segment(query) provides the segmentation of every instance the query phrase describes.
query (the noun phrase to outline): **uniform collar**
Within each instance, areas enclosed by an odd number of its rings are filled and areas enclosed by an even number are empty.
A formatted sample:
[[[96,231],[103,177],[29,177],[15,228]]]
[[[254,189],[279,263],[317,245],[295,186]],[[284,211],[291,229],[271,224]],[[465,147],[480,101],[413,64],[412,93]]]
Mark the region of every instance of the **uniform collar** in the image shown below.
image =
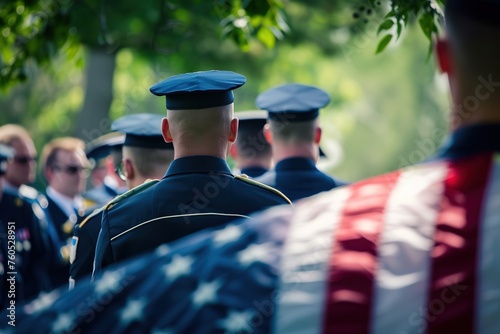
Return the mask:
[[[295,158],[290,158],[284,159],[280,161],[276,164],[275,169],[276,171],[281,170],[281,171],[288,170],[315,170],[317,169],[314,162],[311,160],[307,158],[299,157],[293,157]]]
[[[57,191],[49,185],[46,190],[47,195],[60,207],[65,214],[69,217],[73,214],[76,214],[76,210],[83,209],[83,201],[82,196],[78,195],[73,199],[66,196]]]
[[[232,175],[231,171],[225,160],[216,157],[210,156],[191,156],[176,159],[171,163],[165,175],[165,176],[169,176],[177,174],[188,173],[205,173],[214,172],[227,174]]]
[[[241,169],[241,173],[244,174],[245,174],[251,177],[257,177],[263,175],[267,170],[266,168],[259,166],[249,166],[251,167],[246,167]]]
[[[437,154],[437,158],[456,159],[480,153],[493,151],[500,152],[500,123],[495,124],[484,124],[467,126],[459,129],[452,133],[451,135]]]

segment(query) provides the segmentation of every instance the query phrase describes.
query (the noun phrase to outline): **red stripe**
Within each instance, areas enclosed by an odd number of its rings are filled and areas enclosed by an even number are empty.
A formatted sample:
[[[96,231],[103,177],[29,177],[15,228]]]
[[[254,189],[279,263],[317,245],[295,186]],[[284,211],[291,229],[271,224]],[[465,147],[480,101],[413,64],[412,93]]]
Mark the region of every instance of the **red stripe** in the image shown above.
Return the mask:
[[[444,333],[474,333],[474,325],[475,295],[476,287],[476,271],[478,251],[478,238],[481,210],[487,182],[492,163],[492,155],[488,154],[470,159],[450,163],[445,185],[445,190],[436,224],[435,245],[432,253],[431,282],[427,307],[427,334]]]
[[[327,302],[324,320],[324,333],[367,333],[370,325],[370,317],[373,294],[374,275],[376,271],[377,257],[377,245],[382,228],[384,211],[389,197],[395,185],[400,173],[397,172],[377,177],[351,186],[352,193],[345,206],[336,234],[329,274]]]

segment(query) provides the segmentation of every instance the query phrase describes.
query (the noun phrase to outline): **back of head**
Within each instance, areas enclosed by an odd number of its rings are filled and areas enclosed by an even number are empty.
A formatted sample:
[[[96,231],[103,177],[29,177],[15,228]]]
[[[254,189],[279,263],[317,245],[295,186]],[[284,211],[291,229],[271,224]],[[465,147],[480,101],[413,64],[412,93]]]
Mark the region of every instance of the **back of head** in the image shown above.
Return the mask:
[[[267,121],[267,113],[263,111],[247,111],[245,112],[241,112],[235,113],[239,120],[239,124],[238,135],[236,143],[239,156],[244,159],[251,160],[262,158],[272,159],[272,154],[271,147],[265,138],[263,133],[263,129]]]
[[[131,162],[133,166],[124,167],[130,171],[126,176],[129,187],[137,185],[144,182],[147,178],[161,178],[168,168],[170,163],[173,159],[174,151],[171,143],[166,143],[162,135],[161,130],[162,115],[149,113],[139,113],[121,117],[112,123],[111,129],[125,134],[122,153],[117,152],[112,156],[116,163],[120,164],[119,159],[126,163]]]
[[[259,108],[268,111],[268,115],[269,121],[273,135],[273,139],[291,144],[310,143],[314,142],[317,120],[319,113],[319,109],[324,107],[330,102],[330,98],[326,92],[318,88],[311,86],[299,84],[286,84],[268,90],[260,94],[256,99],[256,103]]]
[[[455,78],[455,83],[452,83],[452,91],[455,90],[458,100],[454,103],[463,104],[469,112],[487,106],[498,106],[500,102],[500,46],[498,42],[500,34],[500,0],[448,0],[446,4],[445,13],[447,35],[450,45],[452,62],[450,71]]]
[[[158,96],[166,96],[167,120],[164,124],[163,132],[166,139],[173,142],[176,158],[194,155],[212,155],[225,158],[229,142],[236,140],[237,123],[234,119],[233,90],[242,86],[246,80],[245,76],[229,71],[202,71],[173,76],[151,87],[149,91]]]
[[[267,111],[270,127],[270,131],[266,129],[266,136],[272,142],[273,152],[273,159],[277,162],[286,158],[299,157],[315,160],[318,160],[319,142],[321,138],[321,129],[318,124],[319,109],[327,105],[330,101],[329,95],[321,89],[311,86],[299,84],[286,84],[268,90],[260,94],[256,100],[256,104],[259,108]]]
[[[227,144],[230,133],[230,124],[234,117],[233,104],[201,109],[179,110],[168,110],[167,116],[170,126],[170,130],[175,148],[190,148],[192,151],[199,150],[200,153],[213,151]]]

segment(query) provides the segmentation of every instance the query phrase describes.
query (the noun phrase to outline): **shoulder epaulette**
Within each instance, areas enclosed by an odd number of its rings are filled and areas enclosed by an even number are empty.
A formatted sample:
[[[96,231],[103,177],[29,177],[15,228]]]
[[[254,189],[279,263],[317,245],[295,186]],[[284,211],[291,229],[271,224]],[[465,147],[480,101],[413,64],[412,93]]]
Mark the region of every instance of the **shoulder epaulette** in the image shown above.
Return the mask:
[[[39,193],[38,192],[36,189],[29,186],[23,185],[22,184],[19,188],[19,193],[21,196],[26,198],[30,200],[36,200],[38,196]]]
[[[102,213],[106,207],[107,206],[103,206],[101,207],[96,209],[83,220],[79,225],[80,228],[84,226],[91,218],[97,215]]]
[[[149,188],[159,182],[161,180],[155,179],[148,179],[142,184],[136,187],[131,189],[120,195],[116,197],[112,200],[105,206],[105,210],[108,210],[116,204],[127,198],[128,198]]]
[[[258,187],[265,189],[278,195],[284,199],[290,204],[292,204],[292,202],[288,199],[289,198],[280,191],[274,188],[254,180],[249,178],[246,174],[241,174],[243,175],[235,175],[235,178],[239,180]]]

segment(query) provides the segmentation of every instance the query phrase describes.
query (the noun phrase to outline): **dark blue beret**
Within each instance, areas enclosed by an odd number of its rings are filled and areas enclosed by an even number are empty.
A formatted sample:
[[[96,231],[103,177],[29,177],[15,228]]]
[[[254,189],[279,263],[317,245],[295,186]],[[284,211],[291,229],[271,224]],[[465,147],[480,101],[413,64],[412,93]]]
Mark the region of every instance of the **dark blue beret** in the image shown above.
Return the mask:
[[[134,114],[122,117],[113,122],[111,126],[111,130],[125,133],[125,140],[123,144],[125,146],[148,148],[173,149],[172,143],[166,143],[163,138],[161,130],[161,123],[164,115],[145,113],[140,113],[138,114]]]
[[[319,114],[319,109],[325,106],[330,102],[330,98],[326,92],[316,87],[299,84],[286,84],[268,90],[260,94],[256,100],[256,105],[261,109],[267,110],[269,119],[293,122],[307,121],[317,118]]]
[[[151,93],[158,96],[166,96],[166,107],[170,110],[193,109],[201,109],[227,105],[234,101],[232,90],[240,87],[245,84],[246,78],[242,75],[233,72],[212,70],[213,71],[202,71],[172,76],[161,82],[156,84],[150,88]]]
[[[500,26],[500,0],[446,0],[446,10],[449,12],[459,13],[465,17]]]

